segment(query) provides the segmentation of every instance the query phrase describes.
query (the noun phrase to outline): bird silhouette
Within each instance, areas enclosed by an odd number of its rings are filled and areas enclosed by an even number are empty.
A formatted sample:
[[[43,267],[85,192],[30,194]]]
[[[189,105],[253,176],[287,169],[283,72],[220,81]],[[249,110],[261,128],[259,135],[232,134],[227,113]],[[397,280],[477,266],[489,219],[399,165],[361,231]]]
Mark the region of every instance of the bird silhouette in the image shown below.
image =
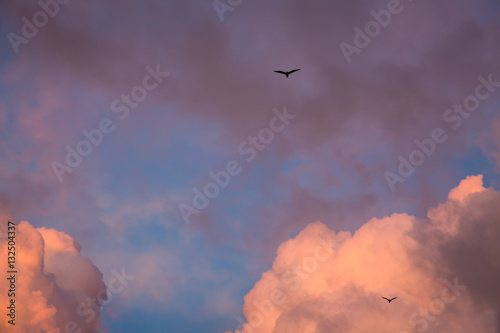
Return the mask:
[[[398,297],[395,297],[391,299],[385,298],[387,297],[381,297],[386,300],[390,303],[392,303],[390,302],[397,298]]]
[[[287,72],[283,71],[275,71],[273,72],[279,73],[287,76],[285,77],[287,77],[291,74],[295,72],[301,70],[299,69],[295,69]]]

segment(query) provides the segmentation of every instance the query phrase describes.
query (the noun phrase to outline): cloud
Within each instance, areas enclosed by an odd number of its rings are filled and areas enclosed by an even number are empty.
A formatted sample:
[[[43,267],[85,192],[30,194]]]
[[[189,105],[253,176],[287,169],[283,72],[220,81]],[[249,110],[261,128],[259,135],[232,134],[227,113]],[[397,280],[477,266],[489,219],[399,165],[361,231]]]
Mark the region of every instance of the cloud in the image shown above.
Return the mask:
[[[0,164],[1,184],[0,195],[6,196],[15,216],[32,216],[95,246],[93,250],[100,254],[104,246],[116,259],[133,250],[109,246],[110,233],[127,240],[116,226],[133,235],[128,227],[145,216],[164,215],[166,208],[147,196],[191,193],[191,180],[206,175],[211,166],[233,157],[235,146],[268,120],[270,109],[285,104],[302,119],[261,154],[259,162],[248,169],[196,224],[213,243],[224,241],[229,249],[252,249],[249,266],[262,259],[268,265],[267,256],[289,235],[318,219],[329,226],[363,221],[372,216],[382,216],[405,205],[433,206],[444,185],[454,180],[459,166],[454,157],[468,146],[467,138],[475,135],[498,114],[493,106],[500,96],[498,92],[450,138],[447,146],[428,159],[397,197],[384,193],[382,173],[397,162],[397,155],[414,150],[414,140],[428,137],[430,129],[443,125],[442,112],[472,92],[478,76],[491,73],[499,81],[499,12],[491,10],[491,1],[415,1],[405,3],[405,9],[350,65],[346,63],[338,43],[354,39],[353,27],[371,20],[370,11],[385,8],[388,1],[372,2],[353,0],[334,2],[247,1],[220,23],[210,1],[137,1],[70,1],[17,55],[5,37],[0,40],[4,56],[0,90],[5,91],[0,105],[1,159]],[[61,186],[50,167],[52,161],[64,161],[66,145],[75,146],[83,129],[91,130],[103,116],[113,117],[118,129]],[[158,63],[173,76],[123,123],[110,108],[111,101],[130,91],[144,75],[144,67]],[[21,32],[24,15],[30,20],[39,9],[38,1],[0,1],[3,34]],[[117,206],[102,214],[96,194],[103,191],[116,199]],[[138,286],[149,286],[147,296],[152,295],[164,277],[156,275],[136,281]],[[288,80],[274,73],[273,69],[302,68],[295,78]],[[458,224],[441,224],[443,230],[460,232]],[[159,274],[152,260],[142,264],[150,271]],[[207,257],[217,272],[219,257]],[[133,213],[129,207],[139,207],[142,211]],[[58,281],[71,290],[62,276]],[[154,299],[162,299],[163,295],[156,293]]]
[[[30,211],[35,217],[53,211],[55,221],[74,202],[82,202],[80,189],[89,185],[87,177],[100,180],[115,177],[106,161],[128,161],[131,151],[159,153],[175,140],[176,128],[194,128],[202,123],[203,139],[217,132],[217,140],[194,144],[213,156],[221,151],[234,152],[234,146],[269,118],[269,110],[286,102],[292,112],[299,112],[301,120],[262,154],[261,161],[269,169],[279,162],[270,158],[303,157],[305,161],[286,177],[256,185],[262,194],[266,185],[286,189],[288,203],[295,210],[286,210],[267,247],[272,247],[296,226],[287,224],[301,211],[307,210],[310,202],[330,205],[334,200],[324,198],[334,184],[352,188],[339,199],[338,217],[352,217],[350,206],[374,206],[375,186],[383,179],[382,172],[393,167],[399,153],[414,150],[414,138],[423,139],[433,127],[443,125],[442,112],[468,95],[478,76],[493,73],[496,81],[499,74],[497,60],[500,49],[495,41],[499,20],[480,21],[481,14],[495,15],[487,1],[412,2],[404,5],[405,9],[350,65],[346,63],[338,44],[343,40],[353,42],[354,26],[364,24],[370,17],[370,11],[383,9],[388,2],[341,1],[337,3],[305,2],[291,3],[283,0],[242,5],[221,24],[211,3],[194,1],[137,3],[129,1],[87,2],[70,2],[18,53],[7,59],[0,81],[9,89],[0,117],[13,120],[5,124],[5,133],[11,133],[5,161],[12,200],[16,206],[24,186],[35,186],[48,195],[35,196]],[[50,164],[64,159],[66,145],[76,146],[82,129],[92,129],[103,116],[111,116],[120,126],[98,151],[104,155],[94,154],[76,171],[67,177],[72,180],[61,190]],[[133,86],[143,77],[144,66],[158,63],[173,75],[147,100],[147,104],[132,112],[133,121],[121,122],[110,110],[110,103]],[[414,181],[426,186],[425,200],[432,202],[436,186],[423,175],[449,167],[450,156],[464,146],[465,134],[473,130],[474,120],[468,120],[448,145],[419,169]],[[31,19],[40,8],[37,2],[13,1],[0,3],[5,32],[21,33],[24,17]],[[272,71],[282,67],[301,66],[300,77],[285,81]],[[129,177],[123,182],[136,193],[145,184],[141,177]],[[94,201],[86,200],[87,205],[78,204],[79,214],[98,215]],[[204,231],[214,233],[216,221],[222,221],[214,206]],[[250,185],[256,177],[250,168],[240,179]],[[486,104],[482,110],[484,122],[495,116]],[[18,172],[22,167],[23,181],[13,182],[9,174]],[[189,179],[182,179],[185,186],[178,194],[183,195],[192,188]],[[36,162],[40,173],[36,177],[27,166]],[[9,53],[13,50],[5,37],[0,43]],[[196,174],[205,175],[207,170],[201,162]],[[274,194],[262,198],[263,202],[277,201]],[[52,204],[49,210],[39,202],[39,197],[46,198],[44,204]],[[402,201],[413,193],[409,191],[400,195]],[[187,165],[192,155],[177,163]],[[266,211],[258,216],[262,220],[271,213]],[[105,151],[113,146],[113,159]],[[255,27],[256,16],[261,24]],[[498,100],[498,94],[488,102]]]
[[[500,192],[484,188],[481,175],[467,177],[449,193],[447,201],[429,210],[426,220],[405,214],[396,214],[380,219],[370,219],[353,234],[342,232],[338,234],[320,222],[311,223],[294,238],[280,244],[271,270],[267,271],[245,297],[244,312],[247,323],[237,328],[236,333],[314,333],[333,332],[358,333],[371,331],[400,333],[405,332],[500,332],[495,316],[500,314],[500,289],[497,282],[500,277],[500,246],[497,241],[500,234],[500,210],[498,206]],[[380,297],[399,297],[390,304]]]
[[[23,221],[16,226],[15,236],[15,255],[16,259],[15,268],[15,307],[16,313],[15,322],[16,332],[25,333],[42,333],[78,332],[77,326],[83,332],[99,332],[101,327],[98,310],[95,318],[87,323],[84,316],[77,314],[77,307],[88,297],[94,298],[99,291],[107,288],[102,281],[102,274],[89,260],[80,255],[80,245],[67,234],[52,229],[36,228],[26,221]],[[7,237],[6,233],[8,216],[1,214],[2,219],[1,238],[0,245],[2,252],[1,261],[7,263]],[[0,284],[1,292],[0,297],[0,303],[4,305],[9,304],[11,298],[6,294],[11,286],[8,280],[2,277]],[[3,319],[0,323],[0,331],[11,331],[13,326]],[[5,306],[1,314],[5,317]]]

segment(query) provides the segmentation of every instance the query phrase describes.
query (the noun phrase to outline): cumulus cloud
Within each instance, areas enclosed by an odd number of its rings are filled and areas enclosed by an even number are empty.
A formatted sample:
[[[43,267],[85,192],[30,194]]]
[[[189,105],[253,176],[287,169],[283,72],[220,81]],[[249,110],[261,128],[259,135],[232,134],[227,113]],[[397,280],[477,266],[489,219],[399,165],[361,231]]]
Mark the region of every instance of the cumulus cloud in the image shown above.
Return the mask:
[[[500,246],[496,240],[500,235],[500,192],[483,187],[482,175],[466,177],[456,188],[451,190],[447,201],[429,210],[425,220],[406,214],[396,214],[380,219],[371,219],[353,234],[342,232],[338,234],[320,222],[311,223],[295,237],[281,244],[271,270],[265,272],[245,298],[244,311],[246,323],[239,317],[240,325],[234,333],[304,333],[343,332],[347,333],[380,332],[500,332],[497,319],[500,312],[500,289],[497,282],[500,278]],[[399,297],[390,304],[380,296]]]
[[[99,291],[106,289],[101,272],[86,258],[80,256],[80,245],[68,235],[55,229],[36,228],[26,221],[23,221],[16,226],[15,251],[16,260],[15,267],[17,271],[15,275],[15,301],[16,311],[15,324],[16,332],[25,333],[100,332],[101,322],[98,308],[93,310],[83,307],[78,312],[78,308],[89,297],[95,298]],[[8,216],[0,214],[2,218],[1,239],[0,243],[3,264],[7,262],[7,238],[6,231]],[[10,287],[10,282],[3,277],[0,281],[0,303],[4,305],[9,304],[11,298],[6,294]],[[14,327],[3,319],[0,323],[0,331],[11,331]],[[89,320],[90,316],[84,316],[81,311],[93,311],[93,319]],[[4,306],[2,314],[4,318],[6,311]]]

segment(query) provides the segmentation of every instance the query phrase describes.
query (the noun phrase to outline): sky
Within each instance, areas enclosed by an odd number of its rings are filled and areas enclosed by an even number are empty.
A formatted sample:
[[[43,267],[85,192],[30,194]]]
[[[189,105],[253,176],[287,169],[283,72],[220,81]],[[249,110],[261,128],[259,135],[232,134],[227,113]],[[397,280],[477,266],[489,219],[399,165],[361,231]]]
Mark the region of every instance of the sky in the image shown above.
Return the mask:
[[[19,0],[0,2],[0,222],[2,331],[26,333],[116,332],[255,333],[471,332],[500,333],[500,119],[500,4],[495,0],[374,0],[304,1],[221,0],[133,1]],[[15,242],[15,279],[8,273],[9,241]],[[6,312],[13,299],[15,303],[15,326]],[[287,76],[274,72],[301,69]],[[398,297],[390,303],[380,297]],[[14,285],[15,297],[7,292]]]

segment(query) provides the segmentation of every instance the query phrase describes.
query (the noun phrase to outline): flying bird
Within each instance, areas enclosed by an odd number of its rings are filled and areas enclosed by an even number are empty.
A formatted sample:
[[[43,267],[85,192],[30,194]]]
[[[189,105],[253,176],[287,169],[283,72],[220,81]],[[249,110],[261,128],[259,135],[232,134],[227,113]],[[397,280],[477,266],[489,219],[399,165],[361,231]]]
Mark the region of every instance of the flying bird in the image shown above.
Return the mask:
[[[398,297],[395,297],[391,299],[385,298],[387,297],[381,297],[386,300],[390,303],[392,303],[390,302],[397,298]]]
[[[275,71],[273,72],[279,73],[287,76],[285,77],[287,77],[291,74],[295,72],[301,70],[299,69],[295,69],[287,72],[283,71]]]

